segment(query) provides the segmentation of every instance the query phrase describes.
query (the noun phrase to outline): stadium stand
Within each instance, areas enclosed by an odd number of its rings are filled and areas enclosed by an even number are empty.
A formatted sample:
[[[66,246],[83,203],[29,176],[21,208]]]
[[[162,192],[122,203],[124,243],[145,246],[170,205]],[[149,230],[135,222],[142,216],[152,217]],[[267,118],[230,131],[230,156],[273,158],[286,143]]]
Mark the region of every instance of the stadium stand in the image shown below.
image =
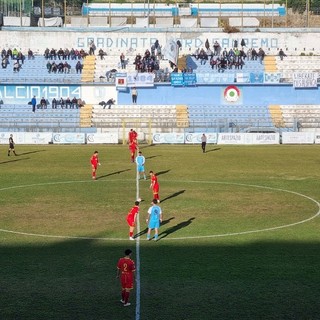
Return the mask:
[[[49,104],[48,109],[37,109],[35,113],[32,112],[30,105],[16,105],[2,104],[0,110],[0,130],[31,131],[44,131],[42,132],[51,131],[55,132],[58,131],[68,131],[75,132],[80,125],[80,109],[52,109]]]

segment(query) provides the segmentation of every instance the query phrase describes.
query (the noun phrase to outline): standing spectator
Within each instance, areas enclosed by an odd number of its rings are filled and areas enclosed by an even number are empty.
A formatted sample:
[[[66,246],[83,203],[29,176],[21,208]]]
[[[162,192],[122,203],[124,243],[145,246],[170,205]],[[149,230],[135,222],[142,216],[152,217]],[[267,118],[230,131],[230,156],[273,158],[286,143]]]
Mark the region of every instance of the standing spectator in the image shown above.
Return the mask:
[[[145,157],[143,156],[141,150],[140,152],[139,150],[138,155],[135,160],[135,161],[137,165],[137,175],[138,179],[140,179],[142,174],[145,181],[146,180],[145,169]]]
[[[52,109],[57,109],[57,102],[56,98],[53,98],[52,103]]]
[[[96,46],[93,40],[90,41],[89,50],[89,55],[93,55],[95,54]]]
[[[287,56],[284,52],[283,49],[280,49],[279,54],[280,59],[283,60],[283,58]]]
[[[10,156],[10,152],[12,151],[13,152],[16,157],[17,155],[15,151],[15,144],[13,139],[13,135],[11,134],[10,133],[9,142],[8,156]]]
[[[152,205],[148,210],[148,215],[146,221],[148,224],[147,240],[151,240],[151,230],[153,229],[155,230],[154,239],[156,242],[158,239],[160,223],[162,222],[162,212],[161,208],[157,205],[157,199],[153,199],[152,204]]]
[[[262,64],[263,60],[264,60],[265,54],[264,50],[261,48],[260,48],[258,52],[258,57],[261,64]]]
[[[129,142],[130,158],[132,163],[134,162],[136,154],[137,146],[136,140],[131,140],[133,141]]]
[[[135,226],[135,223],[137,215],[139,212],[139,201],[135,201],[135,205],[132,207],[127,215],[127,217],[126,219],[129,226],[129,240],[134,240],[133,234]]]
[[[96,174],[98,165],[100,165],[100,164],[98,156],[98,151],[95,151],[90,160],[92,169],[92,179],[95,180],[96,180]]]
[[[138,93],[136,87],[134,87],[131,89],[132,99],[132,103],[135,104],[137,103],[137,99]]]
[[[59,101],[59,103],[62,110],[65,106],[65,102],[63,98],[61,97]]]
[[[69,106],[70,109],[72,104],[70,98],[68,97],[66,100],[66,110]]]
[[[126,64],[125,57],[124,53],[121,53],[120,58],[121,69],[126,69]]]
[[[153,198],[158,202],[156,203],[160,203],[159,192],[159,185],[158,180],[156,174],[152,171],[149,172],[151,181],[150,188],[151,190],[152,188]]]
[[[125,252],[125,257],[119,259],[118,263],[117,264],[117,273],[116,277],[119,278],[120,276],[121,285],[122,289],[121,298],[121,302],[125,307],[130,306],[129,300],[130,292],[133,288],[134,279],[135,265],[134,261],[131,258],[132,251],[130,249],[126,249]]]
[[[71,103],[72,108],[77,108],[78,110],[78,101],[76,97],[74,97],[71,102],[72,104]]]
[[[104,49],[99,49],[98,55],[99,55],[101,60],[104,60],[104,56],[107,54],[102,50]]]
[[[201,138],[201,147],[204,154],[205,152],[207,140],[207,138],[205,134],[203,133],[202,137]]]
[[[36,108],[37,101],[36,100],[36,96],[33,96],[33,97],[31,101],[32,109],[33,114],[35,112]]]

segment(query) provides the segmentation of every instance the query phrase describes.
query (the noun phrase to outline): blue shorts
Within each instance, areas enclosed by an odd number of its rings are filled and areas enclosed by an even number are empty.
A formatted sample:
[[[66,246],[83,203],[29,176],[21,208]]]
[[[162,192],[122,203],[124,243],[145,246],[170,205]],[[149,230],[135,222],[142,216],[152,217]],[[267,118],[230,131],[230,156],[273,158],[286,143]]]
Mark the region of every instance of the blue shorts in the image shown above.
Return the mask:
[[[137,167],[137,171],[140,172],[144,172],[145,170],[144,165],[138,165]]]
[[[160,226],[160,221],[158,220],[156,221],[150,221],[148,225],[148,228],[152,229],[159,228]]]

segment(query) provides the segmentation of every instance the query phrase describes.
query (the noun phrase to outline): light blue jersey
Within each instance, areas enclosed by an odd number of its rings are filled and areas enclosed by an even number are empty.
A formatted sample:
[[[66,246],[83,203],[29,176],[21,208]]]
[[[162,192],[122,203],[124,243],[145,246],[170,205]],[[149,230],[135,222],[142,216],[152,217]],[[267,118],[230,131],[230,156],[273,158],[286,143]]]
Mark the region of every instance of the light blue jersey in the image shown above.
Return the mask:
[[[140,173],[145,172],[144,163],[145,165],[145,157],[142,155],[140,155],[136,157],[135,161],[137,165],[137,171]]]
[[[155,205],[151,207],[150,207],[148,211],[149,215],[149,223],[148,227],[151,229],[158,228],[160,227],[160,219],[162,212],[160,207],[156,205]]]

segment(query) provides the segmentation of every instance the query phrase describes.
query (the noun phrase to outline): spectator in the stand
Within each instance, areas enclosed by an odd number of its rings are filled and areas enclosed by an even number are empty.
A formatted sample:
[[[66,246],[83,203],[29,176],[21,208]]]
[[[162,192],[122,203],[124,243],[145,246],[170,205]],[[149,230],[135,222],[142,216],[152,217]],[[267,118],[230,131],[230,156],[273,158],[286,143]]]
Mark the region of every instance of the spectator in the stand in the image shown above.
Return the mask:
[[[65,102],[63,98],[61,97],[59,101],[59,104],[63,110],[64,106],[65,108]]]
[[[13,59],[17,59],[18,53],[19,53],[17,49],[15,47],[12,51],[12,57]]]
[[[193,54],[194,57],[197,61],[199,59],[199,55],[200,51],[199,48],[196,48],[195,52]]]
[[[70,73],[71,68],[71,64],[70,66],[65,60],[65,63],[63,65],[63,70],[65,74],[68,73]]]
[[[16,57],[16,58],[19,64],[20,60],[22,65],[23,63],[24,65],[25,56],[21,53],[23,52],[19,51]]]
[[[13,58],[13,54],[11,49],[9,48],[7,51],[7,56],[9,59],[9,56],[12,60]]]
[[[219,56],[221,51],[221,47],[219,43],[217,42],[219,41],[215,41],[213,45],[214,50],[214,54],[215,56]]]
[[[61,47],[57,52],[58,58],[59,60],[64,59],[64,51]]]
[[[53,98],[52,103],[52,109],[57,109],[57,102],[56,98]]]
[[[55,62],[54,61],[51,65],[51,72],[53,73],[57,73],[58,69],[58,68]]]
[[[67,47],[64,51],[64,59],[69,60],[70,58],[70,51]]]
[[[93,40],[91,40],[89,46],[89,55],[93,55],[95,54],[96,46]]]
[[[251,53],[251,60],[257,60],[258,56],[258,54],[256,50],[254,49],[256,48],[252,48]]]
[[[47,102],[45,98],[43,96],[42,99],[40,101],[40,105],[41,109],[47,109]]]
[[[69,107],[70,109],[72,104],[70,99],[68,96],[65,102],[66,108],[68,108]]]
[[[31,100],[32,109],[33,113],[35,112],[36,108],[37,101],[36,100],[36,96],[33,96],[33,98]]]
[[[78,101],[76,97],[74,97],[71,102],[72,103],[71,106],[73,108],[78,108]]]
[[[210,64],[212,69],[217,68],[217,58],[214,56],[212,56],[210,60]]]
[[[110,108],[111,110],[111,106],[115,104],[116,101],[112,98],[110,99],[106,102],[106,104],[103,108],[104,110],[107,105],[109,110]]]
[[[83,49],[80,49],[79,53],[78,54],[78,58],[79,60],[82,59],[88,55]]]
[[[14,62],[13,69],[14,72],[19,72],[20,71],[21,65],[19,64],[17,60]]]
[[[53,48],[50,50],[50,52],[49,56],[52,61],[54,59],[55,60],[57,56],[56,50]]]
[[[77,58],[76,52],[75,51],[73,47],[70,51],[70,56],[71,60],[76,60]]]
[[[126,62],[124,53],[121,53],[120,58],[121,69],[126,69]]]
[[[134,104],[138,103],[137,102],[138,93],[136,87],[133,87],[131,90],[132,99],[132,103]]]
[[[1,64],[3,69],[7,68],[7,66],[9,63],[8,57],[6,56],[5,55],[2,59],[2,63]]]
[[[7,57],[7,51],[4,49],[2,49],[1,54],[1,58]]]
[[[199,55],[200,63],[201,65],[205,65],[207,60],[208,60],[208,57],[205,51],[203,50],[205,49],[201,49]]]
[[[64,71],[64,66],[63,62],[60,62],[57,66],[58,73],[63,73]]]
[[[77,73],[82,73],[82,70],[83,66],[80,61],[78,61],[75,67],[76,69],[76,73],[79,74]]]
[[[35,59],[33,52],[30,48],[28,51],[28,60],[32,60]]]
[[[287,56],[284,52],[283,49],[280,49],[279,54],[280,59],[283,60],[283,58]]]
[[[264,61],[265,54],[264,50],[261,48],[259,48],[258,55],[259,60],[262,65],[263,59]]]
[[[50,52],[49,48],[46,48],[44,52],[44,55],[45,59],[49,59]]]
[[[103,50],[104,49],[99,49],[98,54],[99,57],[100,55],[100,60],[104,60],[104,56],[107,55]]]

